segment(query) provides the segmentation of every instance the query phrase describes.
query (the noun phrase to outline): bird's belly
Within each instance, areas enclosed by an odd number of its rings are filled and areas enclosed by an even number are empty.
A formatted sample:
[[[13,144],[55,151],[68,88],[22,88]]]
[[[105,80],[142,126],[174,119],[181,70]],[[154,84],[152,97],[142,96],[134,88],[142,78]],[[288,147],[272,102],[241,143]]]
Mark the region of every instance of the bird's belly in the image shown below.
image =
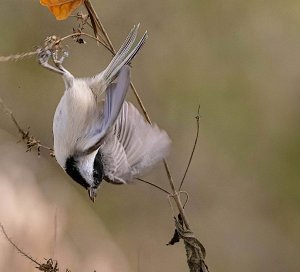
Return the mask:
[[[54,149],[54,153],[59,164],[63,167],[65,162],[68,157],[73,155],[77,152],[82,151],[82,139],[85,139],[87,135],[94,125],[94,123],[98,116],[98,112],[93,101],[70,101],[70,97],[64,95],[61,100],[56,109],[53,121]]]

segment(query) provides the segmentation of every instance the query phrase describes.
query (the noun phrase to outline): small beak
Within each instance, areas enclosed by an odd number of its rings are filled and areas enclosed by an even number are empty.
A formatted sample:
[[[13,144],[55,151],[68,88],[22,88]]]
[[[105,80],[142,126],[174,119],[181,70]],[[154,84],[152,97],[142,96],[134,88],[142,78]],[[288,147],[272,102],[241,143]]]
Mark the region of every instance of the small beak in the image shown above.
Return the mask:
[[[92,202],[96,202],[95,201],[97,194],[96,189],[91,187],[88,189],[88,193],[90,198]]]

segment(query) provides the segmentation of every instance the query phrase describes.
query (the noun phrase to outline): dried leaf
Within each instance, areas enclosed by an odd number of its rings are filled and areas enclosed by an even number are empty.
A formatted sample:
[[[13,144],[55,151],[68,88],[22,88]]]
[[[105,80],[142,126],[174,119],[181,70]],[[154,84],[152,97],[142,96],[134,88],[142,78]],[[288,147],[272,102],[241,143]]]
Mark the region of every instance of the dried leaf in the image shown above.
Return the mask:
[[[82,44],[86,44],[86,41],[81,38],[77,38],[76,41],[77,43]]]
[[[173,236],[170,241],[166,244],[167,246],[171,245],[175,245],[174,244],[179,242],[180,241],[180,237],[178,232],[176,228],[173,235]]]
[[[190,271],[191,272],[207,272],[209,271],[207,265],[206,265],[204,260],[206,255],[206,252],[204,247],[201,243],[194,235],[190,230],[186,230],[184,227],[181,216],[179,215],[178,214],[178,219],[174,218],[175,220],[175,224],[176,230],[179,236],[184,242],[185,247],[186,251],[187,261]]]
[[[48,7],[49,10],[53,13],[57,20],[63,20],[68,18],[72,12],[82,4],[83,4],[84,0],[40,0],[40,4]]]

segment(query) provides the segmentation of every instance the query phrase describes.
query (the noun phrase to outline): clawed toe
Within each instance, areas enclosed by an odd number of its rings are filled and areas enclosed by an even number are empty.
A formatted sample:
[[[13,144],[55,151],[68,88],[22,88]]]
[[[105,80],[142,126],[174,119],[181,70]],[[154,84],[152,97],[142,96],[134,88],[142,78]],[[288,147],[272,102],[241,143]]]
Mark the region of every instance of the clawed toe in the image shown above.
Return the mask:
[[[48,63],[49,59],[51,55],[51,51],[49,50],[40,49],[38,53],[38,60],[40,64]]]
[[[64,51],[62,55],[63,56],[58,57],[57,51],[54,55],[53,53],[52,55],[53,62],[57,68],[64,72],[68,71],[62,66],[62,65],[65,58],[69,56],[68,52],[66,51]]]
[[[68,55],[68,51],[64,51],[62,56],[58,57],[58,52],[56,51],[52,51],[48,49],[40,48],[38,54],[38,61],[43,67],[47,69],[63,75],[64,74],[68,71],[62,66],[62,64],[64,60]],[[51,56],[53,62],[56,67],[53,66],[49,64],[49,60]]]
[[[69,56],[67,55],[69,55],[67,51],[64,51],[62,55],[62,56],[59,57],[58,52],[53,52],[52,57],[53,61],[56,66],[60,65],[61,66],[65,58]]]

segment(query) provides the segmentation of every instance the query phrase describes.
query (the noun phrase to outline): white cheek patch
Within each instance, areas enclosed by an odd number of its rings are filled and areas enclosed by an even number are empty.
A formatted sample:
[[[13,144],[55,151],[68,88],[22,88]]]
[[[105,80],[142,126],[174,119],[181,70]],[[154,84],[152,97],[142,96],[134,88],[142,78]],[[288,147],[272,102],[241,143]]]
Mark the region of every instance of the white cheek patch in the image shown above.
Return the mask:
[[[90,186],[92,186],[94,182],[93,174],[93,170],[94,162],[97,151],[94,152],[85,156],[79,157],[77,159],[77,166],[82,176]]]

